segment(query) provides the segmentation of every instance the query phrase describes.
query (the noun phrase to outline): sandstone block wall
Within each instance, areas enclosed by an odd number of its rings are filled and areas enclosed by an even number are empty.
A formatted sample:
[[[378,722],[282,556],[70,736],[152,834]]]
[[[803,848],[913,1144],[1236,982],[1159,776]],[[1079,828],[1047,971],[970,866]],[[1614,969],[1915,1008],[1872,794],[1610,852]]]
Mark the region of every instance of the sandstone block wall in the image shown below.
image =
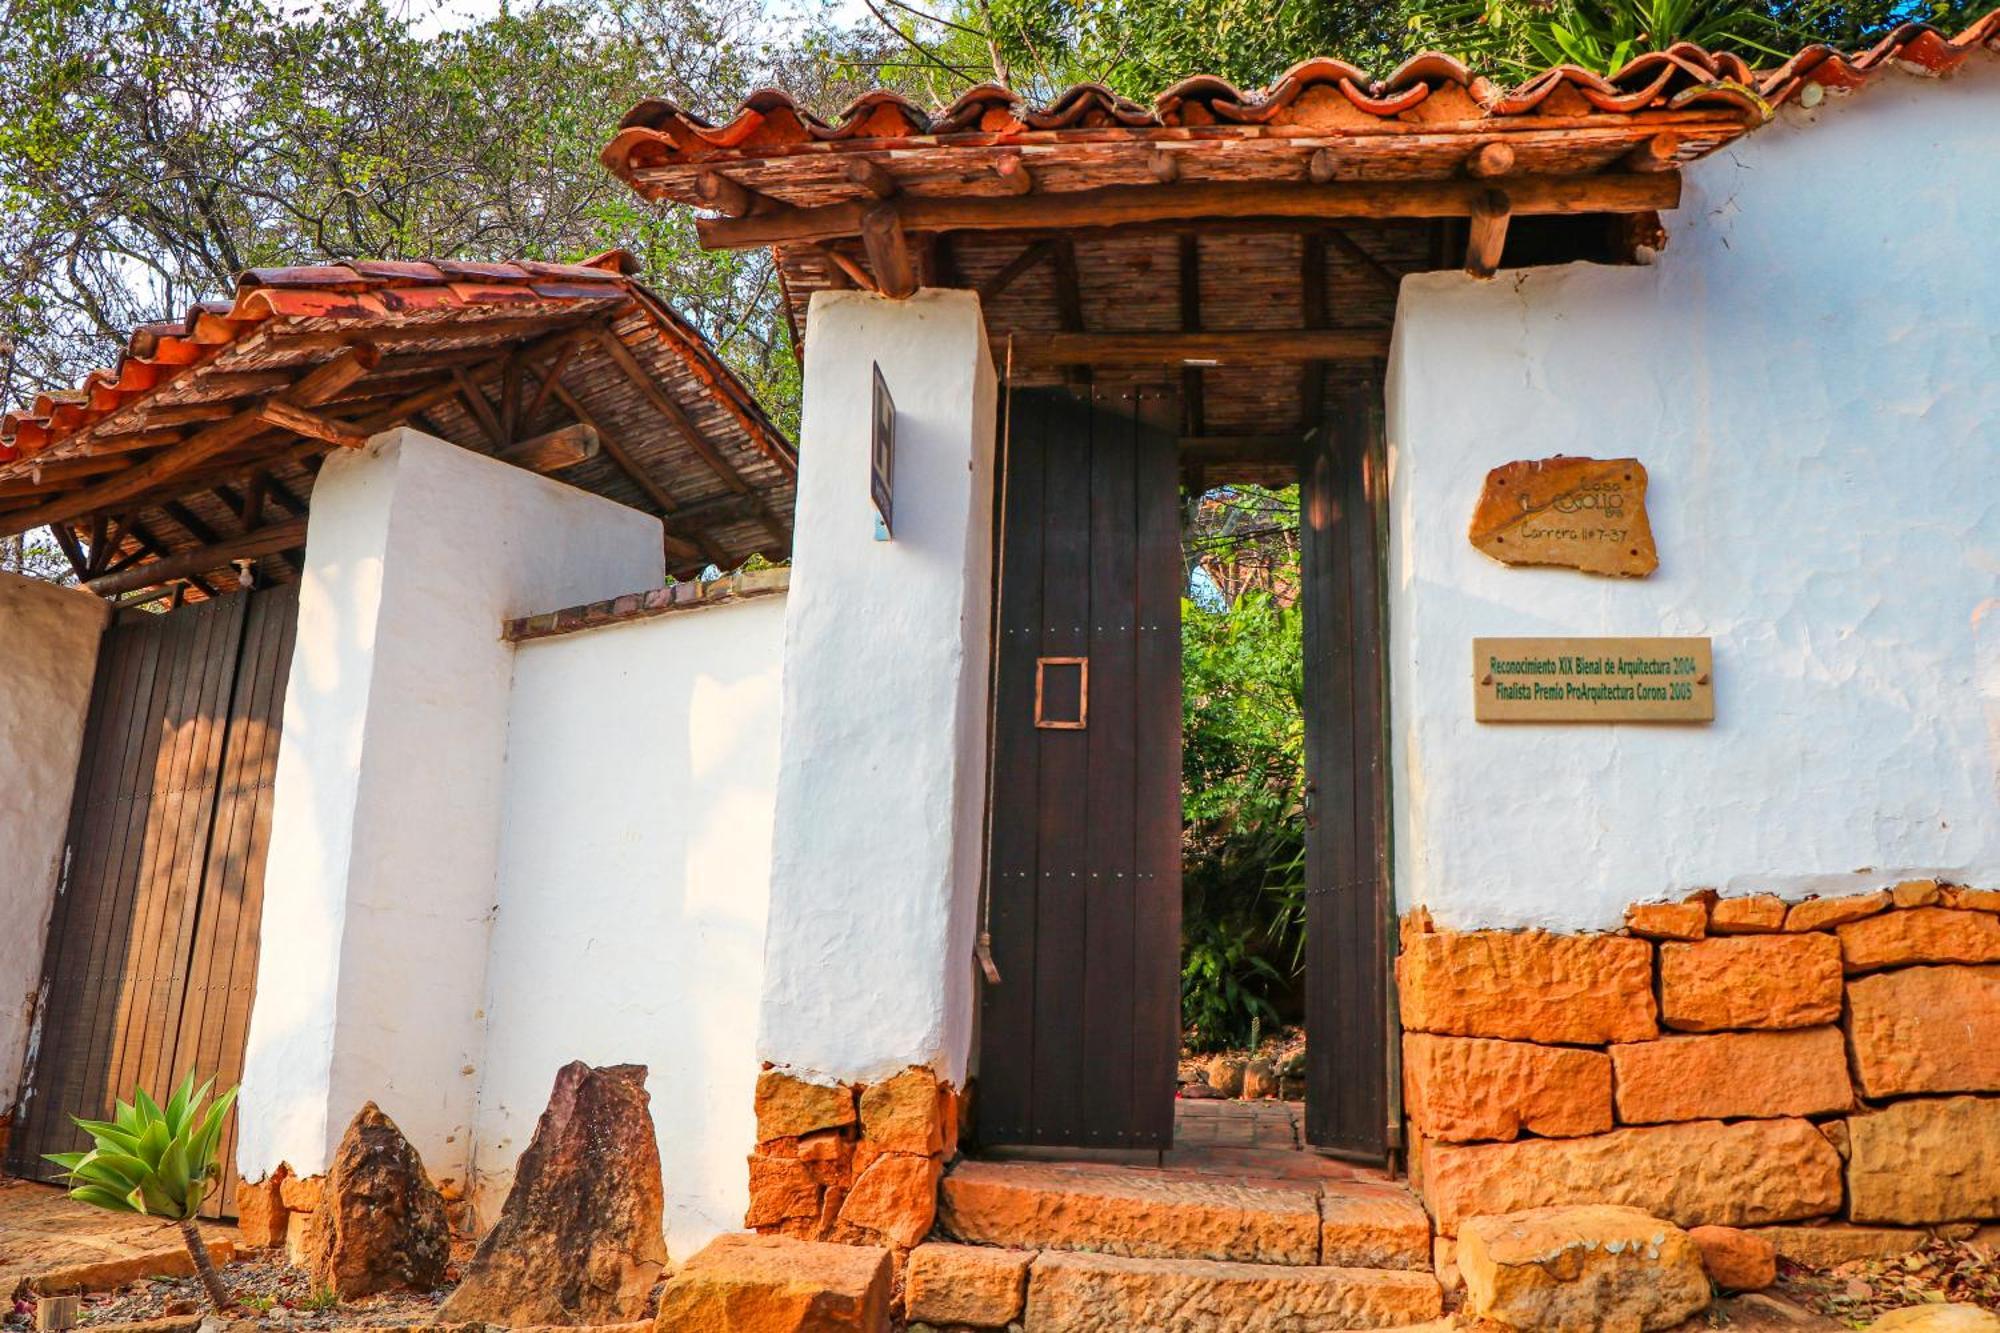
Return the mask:
[[[1412,1129],[1412,1175],[1444,1237],[1471,1216],[1559,1204],[1626,1203],[1685,1226],[1795,1223],[1823,1218],[1911,1227],[2000,1217],[2000,892],[1916,881],[1857,896],[1788,903],[1770,895],[1634,905],[1624,931],[1597,935],[1435,930],[1421,911],[1406,917],[1397,972],[1403,1020],[1405,1102]]]
[[[815,1083],[774,1068],[761,1073],[756,1089],[757,1149],[749,1158],[750,1202],[743,1224],[757,1232],[808,1240],[884,1246],[906,1252],[931,1231],[943,1166],[956,1152],[959,1095],[927,1068],[915,1067],[872,1085]]]

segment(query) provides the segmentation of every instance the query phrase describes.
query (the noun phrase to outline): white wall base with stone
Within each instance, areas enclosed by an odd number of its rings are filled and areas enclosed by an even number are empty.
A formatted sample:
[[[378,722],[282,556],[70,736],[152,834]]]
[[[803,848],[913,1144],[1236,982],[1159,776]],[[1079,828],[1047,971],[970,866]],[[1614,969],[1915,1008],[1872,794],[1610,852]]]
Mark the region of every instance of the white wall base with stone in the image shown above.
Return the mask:
[[[2000,66],[1976,60],[1951,81],[1880,77],[1863,93],[1799,111],[1691,168],[1658,265],[1503,272],[1489,283],[1450,273],[1408,277],[1402,288],[1387,400],[1392,502],[1390,601],[1397,877],[1400,907],[1427,906],[1442,927],[1616,928],[1626,903],[1709,887],[1800,896],[1932,876],[1977,885],[2000,883],[2000,269],[1993,261],[2000,178],[1990,167],[2000,115]],[[1711,635],[1715,654],[1716,722],[1707,726],[1481,725],[1472,721],[1471,641],[1475,635]],[[1465,534],[1486,470],[1515,458],[1636,455],[1647,467],[1660,570],[1641,582],[1499,565],[1470,547]]]
[[[253,1182],[285,1163],[302,1176],[322,1170],[348,1119],[370,1098],[399,1123],[437,1177],[462,1177],[468,1159],[484,1023],[488,939],[496,898],[513,646],[501,639],[502,620],[655,586],[664,578],[660,523],[649,515],[412,431],[398,429],[328,461],[316,484],[275,790],[255,1001],[245,1057],[238,1167]]]
[[[760,1055],[804,1077],[872,1082],[919,1064],[962,1087],[975,1009],[973,956],[984,800],[996,378],[975,294],[925,289],[905,302],[854,292],[815,292],[808,317],[794,562],[785,630],[782,724]],[[875,541],[869,485],[872,366],[879,364],[897,408],[893,541]]]
[[[744,1162],[755,1143],[756,1016],[762,987],[773,804],[778,758],[779,663],[785,619],[784,598],[770,595],[522,643],[517,649],[507,747],[497,909],[488,964],[487,1031],[475,1121],[474,1204],[481,1228],[493,1221],[562,1064],[644,1064],[662,1165],[669,1252],[683,1260],[720,1233],[740,1229],[749,1195]]]
[[[35,1038],[33,1027],[48,927],[62,868],[70,802],[89,706],[100,639],[111,612],[101,598],[9,573],[0,573],[0,920],[6,923],[0,931],[0,1110],[14,1105],[24,1064]]]

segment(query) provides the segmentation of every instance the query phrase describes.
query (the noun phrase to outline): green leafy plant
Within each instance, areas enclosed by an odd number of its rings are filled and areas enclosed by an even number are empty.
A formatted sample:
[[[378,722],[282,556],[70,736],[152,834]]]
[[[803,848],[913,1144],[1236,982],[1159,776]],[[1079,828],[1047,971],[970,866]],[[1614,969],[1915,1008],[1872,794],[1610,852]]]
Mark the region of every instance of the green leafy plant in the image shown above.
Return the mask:
[[[175,1221],[212,1306],[219,1312],[232,1302],[211,1261],[195,1220],[210,1187],[221,1178],[219,1150],[224,1122],[237,1093],[232,1088],[203,1111],[213,1079],[196,1088],[191,1072],[161,1108],[143,1088],[135,1091],[133,1103],[117,1102],[113,1122],[75,1118],[75,1123],[94,1139],[88,1151],[46,1154],[68,1174],[71,1198],[111,1211],[135,1213]]]
[[[297,1308],[312,1312],[320,1312],[333,1308],[338,1302],[338,1295],[331,1287],[320,1286],[313,1289],[311,1293],[297,1302]]]
[[[1430,43],[1481,66],[1531,73],[1554,65],[1574,65],[1608,76],[1637,56],[1684,42],[1755,57],[1784,58],[1774,42],[1798,38],[1771,10],[1737,0],[1456,0],[1425,14],[1420,22]]]
[[[1282,974],[1256,951],[1258,928],[1225,922],[1197,922],[1183,943],[1182,1004],[1186,1043],[1196,1051],[1247,1045],[1250,1033],[1264,1021],[1275,1025],[1280,1017],[1262,991],[1283,982]]]

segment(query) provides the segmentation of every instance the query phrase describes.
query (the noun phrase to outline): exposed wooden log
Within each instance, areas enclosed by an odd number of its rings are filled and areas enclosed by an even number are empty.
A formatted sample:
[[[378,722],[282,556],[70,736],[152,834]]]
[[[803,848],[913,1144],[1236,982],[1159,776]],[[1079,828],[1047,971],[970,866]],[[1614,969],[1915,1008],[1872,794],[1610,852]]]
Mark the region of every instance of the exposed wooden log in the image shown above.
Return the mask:
[[[51,524],[51,532],[70,567],[73,574],[80,580],[87,578],[91,572],[89,558],[71,527],[66,523]]]
[[[236,511],[245,530],[251,530],[261,525],[270,482],[269,470],[260,470],[252,475],[245,487],[240,505],[236,506]]]
[[[847,180],[860,187],[876,199],[887,199],[898,193],[899,187],[894,177],[879,163],[871,159],[854,156],[844,156],[842,163],[843,172]]]
[[[263,424],[304,437],[319,440],[338,447],[357,449],[364,446],[370,438],[368,434],[333,418],[296,406],[279,399],[270,399],[256,409]]]
[[[505,431],[489,400],[464,368],[454,368],[453,375],[459,395],[480,428],[494,447],[502,446],[506,441]]]
[[[1514,169],[1516,158],[1514,147],[1504,142],[1495,141],[1484,144],[1469,156],[1465,165],[1466,174],[1475,178],[1490,179],[1506,175]]]
[[[161,429],[214,422],[228,419],[240,410],[240,405],[232,401],[151,407],[145,412],[147,427]]]
[[[1320,148],[1311,155],[1308,164],[1308,179],[1315,185],[1326,185],[1334,182],[1338,174],[1339,163],[1337,155],[1330,148]]]
[[[29,468],[17,477],[0,483],[0,499],[52,493],[71,488],[79,479],[117,471],[133,464],[129,456],[119,455],[108,458],[93,457],[53,461]]]
[[[571,335],[562,341],[551,364],[542,374],[540,385],[535,394],[522,413],[523,421],[532,421],[545,405],[555,384],[580,346],[580,338]]]
[[[195,470],[202,464],[267,430],[260,407],[251,407],[198,432],[188,440],[104,480],[31,509],[0,516],[0,536],[10,536],[30,528],[105,509]],[[370,343],[359,343],[301,378],[284,399],[297,406],[312,407],[342,390],[377,365],[380,352]]]
[[[1011,286],[1013,282],[1030,269],[1054,255],[1058,242],[1055,237],[1030,243],[1017,255],[979,286],[977,293],[983,305],[991,301]]]
[[[849,287],[871,292],[879,292],[879,288],[873,275],[855,260],[831,246],[821,248],[828,261],[846,280]]]
[[[180,552],[85,581],[84,588],[102,597],[112,597],[218,569],[240,559],[252,559],[302,545],[306,537],[307,519],[287,519],[197,549]]]
[[[460,391],[455,377],[447,376],[381,409],[371,412],[352,423],[360,429],[373,433],[418,416],[428,409],[456,395]]]
[[[573,466],[596,456],[600,448],[600,438],[594,426],[577,423],[502,447],[495,453],[497,458],[528,470],[546,473]]]
[[[717,171],[705,171],[698,174],[695,180],[695,193],[701,206],[731,218],[740,218],[750,215],[758,198],[753,191]]]
[[[1016,196],[1025,196],[1036,192],[1037,183],[1032,170],[1018,152],[999,154],[994,163],[995,173],[1003,188],[1010,194]]]
[[[1683,136],[1672,131],[1664,131],[1637,145],[1626,154],[1620,165],[1626,171],[1644,174],[1655,174],[1674,170],[1678,165],[1678,155],[1683,145]]]
[[[396,327],[369,328],[367,335],[368,342],[381,346],[421,341],[425,342],[462,340],[487,347],[524,336],[556,332],[600,314],[614,299],[607,297],[604,303],[576,302],[588,312],[566,323],[546,316],[486,320],[459,325],[428,323]],[[282,351],[325,350],[343,347],[354,343],[354,333],[288,332],[283,328],[271,331],[267,346]],[[445,358],[462,349],[448,347],[429,349],[428,356]]]
[[[1387,355],[1389,330],[1300,330],[1116,333],[1050,333],[1017,331],[1012,335],[1016,369],[1070,366],[1163,366],[1249,364],[1376,357]]]
[[[188,436],[186,431],[175,429],[157,430],[149,427],[139,431],[90,437],[88,445],[93,457],[160,448],[184,441]]]
[[[1160,148],[1155,148],[1148,154],[1148,170],[1155,180],[1162,184],[1172,184],[1179,180],[1180,170],[1178,160],[1174,154]]]
[[[518,437],[522,386],[522,356],[518,351],[504,360],[502,371],[501,398],[500,412],[503,447],[512,444]]]
[[[1245,182],[1125,186],[1014,197],[903,197],[895,201],[903,227],[912,231],[961,230],[1066,230],[1181,220],[1268,217],[1319,219],[1469,217],[1487,187],[1474,180],[1339,182],[1323,186]],[[1676,207],[1680,192],[1679,172],[1521,178],[1509,187],[1514,212],[1523,215],[1642,211]],[[815,208],[776,208],[746,219],[700,219],[697,224],[702,245],[715,249],[747,248],[858,235],[867,212],[881,204],[842,203]]]
[[[1466,271],[1476,278],[1491,278],[1500,265],[1512,210],[1508,193],[1498,190],[1487,190],[1472,214],[1468,237]]]
[[[728,563],[727,554],[703,533],[683,535],[676,531],[675,513],[680,507],[675,499],[619,440],[591,417],[585,406],[558,382],[554,393],[581,422],[597,430],[602,450],[627,477],[663,514],[663,541],[668,552],[684,559],[706,559],[723,566]]]
[[[863,219],[861,235],[880,294],[895,299],[906,299],[919,288],[919,275],[916,260],[898,213],[898,206],[891,201],[875,205]]]

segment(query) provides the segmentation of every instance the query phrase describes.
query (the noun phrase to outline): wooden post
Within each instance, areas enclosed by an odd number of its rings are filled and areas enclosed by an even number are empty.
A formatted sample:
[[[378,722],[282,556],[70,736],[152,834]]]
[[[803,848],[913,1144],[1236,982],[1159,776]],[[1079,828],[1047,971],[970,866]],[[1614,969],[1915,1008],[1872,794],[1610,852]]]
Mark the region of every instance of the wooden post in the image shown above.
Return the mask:
[[[862,238],[881,294],[894,299],[906,299],[917,290],[919,283],[916,261],[895,204],[884,202],[871,210],[862,221]]]
[[[1477,278],[1492,278],[1500,265],[1511,213],[1511,204],[1506,193],[1497,189],[1488,191],[1474,204],[1471,217],[1465,271]]]

